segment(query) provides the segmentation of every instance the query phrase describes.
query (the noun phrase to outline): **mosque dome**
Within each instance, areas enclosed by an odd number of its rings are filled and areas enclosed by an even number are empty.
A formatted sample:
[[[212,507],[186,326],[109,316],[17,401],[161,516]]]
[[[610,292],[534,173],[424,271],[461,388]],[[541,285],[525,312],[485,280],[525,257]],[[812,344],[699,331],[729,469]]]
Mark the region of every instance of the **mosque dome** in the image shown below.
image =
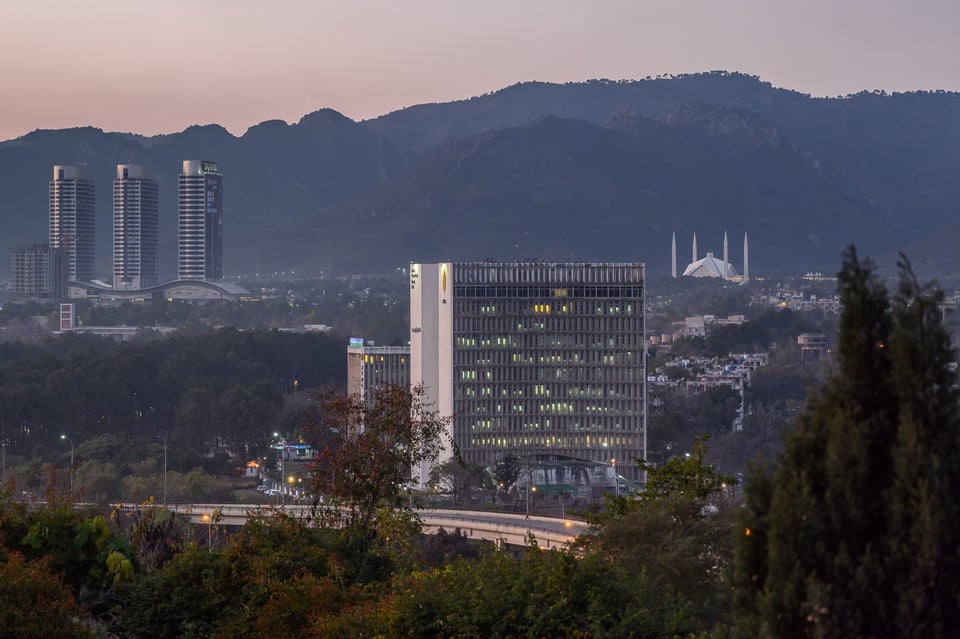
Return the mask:
[[[691,277],[734,278],[739,275],[734,267],[728,261],[726,264],[726,274],[724,274],[724,261],[715,257],[712,252],[707,252],[705,257],[691,263],[686,267],[682,275],[685,277]]]

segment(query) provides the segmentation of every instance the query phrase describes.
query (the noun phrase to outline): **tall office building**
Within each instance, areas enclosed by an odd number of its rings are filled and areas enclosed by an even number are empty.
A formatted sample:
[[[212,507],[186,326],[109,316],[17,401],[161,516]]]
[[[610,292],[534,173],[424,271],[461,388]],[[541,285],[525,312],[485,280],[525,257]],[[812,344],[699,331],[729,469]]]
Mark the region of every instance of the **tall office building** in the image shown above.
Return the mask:
[[[178,279],[216,281],[223,277],[222,225],[223,221],[222,186],[222,176],[215,162],[195,160],[184,160],[178,182]]]
[[[158,190],[156,182],[148,178],[143,167],[138,165],[118,165],[116,178],[113,184],[113,288],[119,290],[136,290],[155,286],[158,282]]]
[[[58,165],[53,167],[53,178],[49,184],[49,221],[48,242],[51,250],[63,250],[65,276],[68,281],[89,281],[94,278],[95,268],[95,190],[93,181],[88,178],[84,169],[78,166]]]
[[[640,263],[612,264],[523,262],[507,263],[466,263],[412,264],[410,268],[411,302],[411,385],[423,384],[428,398],[441,415],[453,415],[450,437],[466,462],[489,465],[508,455],[556,461],[577,460],[615,466],[619,474],[636,479],[641,475],[631,460],[645,457],[644,266]]]

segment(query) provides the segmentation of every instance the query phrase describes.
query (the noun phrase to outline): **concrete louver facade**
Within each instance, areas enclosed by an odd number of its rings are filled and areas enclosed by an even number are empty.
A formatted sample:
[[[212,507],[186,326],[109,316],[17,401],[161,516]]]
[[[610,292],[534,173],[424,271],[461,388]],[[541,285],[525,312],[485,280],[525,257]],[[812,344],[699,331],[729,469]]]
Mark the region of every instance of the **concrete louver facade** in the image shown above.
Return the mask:
[[[449,438],[467,463],[490,465],[508,455],[547,460],[573,459],[608,466],[621,460],[620,473],[637,480],[639,473],[631,459],[645,457],[644,265],[640,263],[554,263],[534,262],[412,264],[410,268],[410,373],[412,385],[423,384],[428,400],[441,415],[453,415]],[[421,469],[422,482],[430,469]]]

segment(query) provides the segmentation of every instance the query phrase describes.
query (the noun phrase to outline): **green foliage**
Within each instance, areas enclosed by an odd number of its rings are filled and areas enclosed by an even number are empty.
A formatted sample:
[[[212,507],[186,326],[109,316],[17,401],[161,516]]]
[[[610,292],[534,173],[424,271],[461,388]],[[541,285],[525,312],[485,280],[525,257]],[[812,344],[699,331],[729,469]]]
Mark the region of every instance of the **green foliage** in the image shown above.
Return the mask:
[[[513,485],[518,479],[521,469],[521,463],[519,457],[509,454],[496,462],[494,469],[494,478],[499,489],[507,489]]]
[[[40,637],[52,639],[81,639],[93,636],[89,629],[80,622],[81,611],[77,606],[69,589],[50,567],[48,559],[26,560],[21,553],[8,551],[0,546],[0,634],[11,639],[35,639]]]
[[[22,554],[28,562],[44,562],[49,569],[60,574],[66,587],[70,588],[75,598],[83,604],[96,603],[115,585],[133,578],[134,570],[131,551],[128,542],[102,515],[78,508],[61,494],[50,491],[46,505],[33,508],[22,502],[14,500],[12,491],[8,489],[0,492],[0,541],[5,540],[13,552]]]
[[[729,623],[729,604],[725,574],[732,561],[736,501],[731,497],[735,478],[718,473],[713,467],[704,463],[705,444],[698,438],[690,455],[674,458],[659,467],[637,460],[647,475],[646,490],[638,496],[608,497],[606,512],[595,519],[593,534],[581,537],[575,544],[577,550],[587,555],[605,558],[633,575],[642,575],[645,586],[685,604],[695,619],[697,629],[703,631]]]
[[[729,433],[741,402],[740,394],[727,386],[723,386],[691,395],[672,394],[668,396],[664,406],[650,418],[650,430],[647,443],[651,451],[665,457],[671,454],[680,454],[692,449],[693,442],[698,436]]]
[[[647,482],[644,490],[640,495],[641,501],[648,502],[670,497],[693,498],[702,500],[722,491],[736,483],[737,478],[719,473],[711,466],[704,464],[704,456],[706,452],[705,438],[695,438],[692,452],[679,457],[672,458],[662,465],[655,467],[643,460],[637,460],[641,470],[647,473]]]
[[[320,529],[304,521],[278,513],[272,516],[251,519],[240,533],[230,537],[222,549],[189,546],[161,567],[117,589],[111,613],[115,621],[112,629],[118,636],[126,638],[150,638],[266,636],[303,636],[304,627],[315,616],[335,616],[341,608],[377,595],[384,580],[389,578],[392,564],[379,552],[376,540],[355,528],[342,531]]]
[[[378,611],[376,629],[383,637],[427,638],[440,637],[477,638],[600,637],[668,637],[688,634],[695,628],[690,612],[680,601],[657,592],[618,566],[595,556],[579,558],[565,552],[544,552],[533,548],[517,560],[500,551],[475,561],[459,561],[438,570],[414,574],[397,583],[394,596]]]
[[[76,445],[103,434],[146,440],[159,433],[182,448],[196,447],[219,436],[238,445],[255,445],[270,428],[270,422],[280,411],[279,387],[298,383],[302,389],[345,382],[344,341],[322,334],[291,334],[274,331],[241,331],[224,329],[197,334],[179,334],[160,340],[144,340],[122,343],[86,335],[61,335],[28,347],[0,344],[0,431],[12,440],[7,449],[40,456],[52,449],[64,453],[59,434],[68,433]]]
[[[120,521],[121,531],[129,542],[138,565],[145,571],[150,572],[159,569],[185,548],[188,535],[188,525],[183,517],[178,516],[165,508],[157,507],[144,507],[133,512]],[[153,502],[149,501],[144,506],[153,506]]]
[[[438,458],[449,417],[441,417],[424,403],[424,389],[390,386],[376,391],[375,396],[368,404],[358,397],[344,396],[334,392],[320,393],[321,420],[306,434],[320,453],[312,466],[312,487],[321,516],[327,521],[341,521],[365,529],[374,522],[381,507],[399,509],[408,505],[407,488],[413,482],[412,469],[422,464],[430,464]]]
[[[850,248],[838,279],[844,310],[840,322],[839,369],[799,419],[771,477],[757,471],[748,483],[733,583],[740,636],[808,637],[881,637],[885,636],[952,637],[960,627],[960,465],[960,423],[952,353],[939,317],[940,292],[918,285],[907,263],[901,263],[899,293],[892,303],[868,262],[861,262]]]
[[[430,483],[441,491],[452,491],[454,504],[461,505],[470,496],[482,491],[488,491],[493,488],[492,480],[485,467],[477,464],[468,464],[457,455],[443,464],[434,468],[431,472]]]

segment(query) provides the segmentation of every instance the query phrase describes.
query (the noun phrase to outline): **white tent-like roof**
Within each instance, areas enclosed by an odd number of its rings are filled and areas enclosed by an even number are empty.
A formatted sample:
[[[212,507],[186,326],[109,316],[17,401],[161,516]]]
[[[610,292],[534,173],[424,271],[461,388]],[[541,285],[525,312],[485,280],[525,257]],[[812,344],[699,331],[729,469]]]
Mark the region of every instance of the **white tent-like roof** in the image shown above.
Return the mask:
[[[708,252],[705,257],[689,264],[683,272],[683,277],[703,277],[724,278],[724,262],[714,256],[712,252]],[[726,277],[731,278],[739,276],[736,270],[729,262],[727,264]]]

